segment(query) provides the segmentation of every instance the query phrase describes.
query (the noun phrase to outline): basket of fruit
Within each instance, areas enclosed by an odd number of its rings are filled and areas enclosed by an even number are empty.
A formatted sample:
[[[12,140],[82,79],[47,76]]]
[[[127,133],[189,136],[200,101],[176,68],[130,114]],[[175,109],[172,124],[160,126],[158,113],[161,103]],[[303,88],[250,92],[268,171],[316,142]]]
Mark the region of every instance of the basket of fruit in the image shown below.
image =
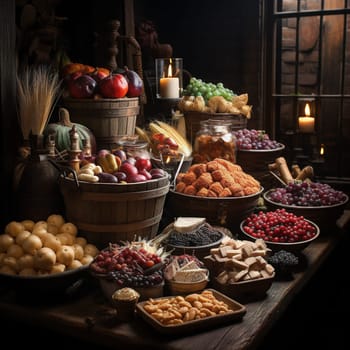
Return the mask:
[[[164,282],[163,271],[164,264],[169,254],[161,247],[160,248],[150,240],[148,241],[143,239],[138,241],[126,242],[119,244],[111,244],[99,253],[90,265],[90,272],[99,282],[103,293],[109,302],[113,303],[112,295],[117,289],[128,287],[135,289],[140,295],[140,300],[151,298],[159,297],[163,295]]]
[[[108,148],[117,143],[121,135],[134,135],[137,118],[140,110],[139,99],[143,91],[143,82],[139,75],[134,71],[126,68],[125,70],[118,73],[112,73],[110,70],[103,67],[93,67],[79,63],[70,63],[63,67],[61,74],[65,85],[63,105],[69,112],[73,122],[87,126],[93,133],[96,139],[98,148]]]
[[[225,87],[220,83],[215,84],[205,82],[200,79],[192,77],[189,83],[183,92],[183,97],[179,102],[178,107],[184,114],[186,125],[186,135],[191,144],[194,144],[196,134],[200,128],[200,122],[209,119],[218,119],[229,120],[233,130],[247,127],[247,120],[251,115],[251,106],[248,105],[248,94],[237,95],[231,90]]]
[[[268,209],[273,210],[282,208],[299,216],[302,216],[312,221],[318,225],[322,232],[334,227],[337,220],[341,217],[348,202],[349,198],[344,192],[333,189],[329,184],[314,182],[307,182],[293,182],[284,187],[280,187],[269,190],[263,194],[264,201]]]
[[[123,150],[118,149],[114,152],[107,150],[100,150],[94,162],[88,162],[76,172],[69,168],[63,170],[59,180],[61,192],[63,196],[67,218],[71,221],[75,222],[82,234],[100,248],[107,246],[110,242],[131,241],[137,236],[152,238],[157,234],[160,221],[162,217],[164,204],[170,186],[169,175],[162,169],[153,168],[149,158],[138,157],[138,159],[127,157]]]

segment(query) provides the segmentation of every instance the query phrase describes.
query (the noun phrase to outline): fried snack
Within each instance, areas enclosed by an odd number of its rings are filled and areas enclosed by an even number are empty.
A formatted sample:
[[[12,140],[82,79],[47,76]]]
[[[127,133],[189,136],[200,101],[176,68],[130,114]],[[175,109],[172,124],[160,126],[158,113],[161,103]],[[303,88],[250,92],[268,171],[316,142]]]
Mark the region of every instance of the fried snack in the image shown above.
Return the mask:
[[[182,178],[182,181],[187,185],[191,185],[197,178],[196,174],[194,172],[190,171],[186,172]]]
[[[192,195],[196,195],[197,191],[195,187],[193,185],[190,185],[186,186],[186,187],[183,192],[185,194]]]
[[[223,159],[218,158],[205,164],[197,164],[193,166],[186,172],[177,177],[175,191],[191,195],[197,195],[203,197],[239,197],[257,193],[260,189],[260,183],[252,176],[244,172],[240,166]]]
[[[190,171],[194,172],[197,176],[198,177],[204,173],[208,172],[207,171],[207,167],[205,163],[201,163],[197,164],[192,164],[194,165],[190,166],[189,171]]]
[[[213,180],[211,174],[207,172],[205,172],[198,177],[196,181],[193,182],[193,184],[196,188],[198,190],[202,188],[203,187],[208,188],[213,184]]]
[[[214,192],[219,196],[219,194],[223,191],[224,187],[222,186],[220,182],[214,182],[210,185],[209,189]]]
[[[182,181],[181,181],[177,183],[175,188],[176,192],[180,192],[181,193],[185,190],[186,186],[186,184]]]
[[[208,189],[204,187],[200,189],[196,194],[197,196],[202,197],[208,197]]]

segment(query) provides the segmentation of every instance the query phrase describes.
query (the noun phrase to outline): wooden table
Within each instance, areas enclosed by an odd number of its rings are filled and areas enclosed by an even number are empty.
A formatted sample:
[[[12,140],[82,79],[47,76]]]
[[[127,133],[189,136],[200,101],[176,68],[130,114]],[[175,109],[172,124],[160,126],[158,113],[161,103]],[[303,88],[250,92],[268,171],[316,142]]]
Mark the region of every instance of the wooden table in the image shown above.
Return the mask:
[[[208,349],[225,350],[252,349],[256,348],[296,295],[315,273],[339,240],[339,234],[321,236],[305,249],[303,253],[308,266],[300,272],[295,273],[293,279],[289,281],[274,281],[265,298],[258,301],[246,303],[247,312],[241,321],[185,336],[167,336],[159,334],[150,326],[141,319],[137,318],[129,323],[118,323],[112,315],[113,311],[103,300],[100,290],[94,286],[77,298],[73,298],[62,303],[37,306],[18,304],[13,291],[3,290],[0,294],[0,319],[12,318],[50,329],[91,342],[95,342],[102,346],[114,348],[141,349]]]

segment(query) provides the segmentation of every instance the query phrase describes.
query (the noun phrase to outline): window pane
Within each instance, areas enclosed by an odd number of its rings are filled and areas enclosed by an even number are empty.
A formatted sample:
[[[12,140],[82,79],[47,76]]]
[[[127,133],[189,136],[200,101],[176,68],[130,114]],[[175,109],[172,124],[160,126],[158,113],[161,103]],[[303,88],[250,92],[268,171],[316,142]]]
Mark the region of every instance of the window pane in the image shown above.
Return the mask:
[[[324,9],[339,9],[344,8],[346,1],[344,0],[324,0]]]
[[[333,15],[331,16],[325,16],[323,22],[322,52],[321,77],[320,85],[322,94],[337,94],[341,93],[341,84],[343,80],[342,72],[343,62],[343,39],[344,15]]]

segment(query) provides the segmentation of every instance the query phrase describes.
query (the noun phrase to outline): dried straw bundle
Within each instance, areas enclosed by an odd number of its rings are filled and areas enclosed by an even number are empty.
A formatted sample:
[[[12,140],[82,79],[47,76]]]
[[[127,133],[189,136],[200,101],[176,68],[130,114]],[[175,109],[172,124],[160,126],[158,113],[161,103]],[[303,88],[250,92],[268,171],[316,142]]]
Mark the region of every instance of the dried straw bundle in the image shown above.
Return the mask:
[[[37,135],[42,135],[45,127],[47,124],[60,94],[60,81],[57,73],[52,72],[48,67],[42,66],[24,68],[22,73],[17,75],[18,110],[18,114],[22,133],[24,140],[29,140],[30,134]]]

